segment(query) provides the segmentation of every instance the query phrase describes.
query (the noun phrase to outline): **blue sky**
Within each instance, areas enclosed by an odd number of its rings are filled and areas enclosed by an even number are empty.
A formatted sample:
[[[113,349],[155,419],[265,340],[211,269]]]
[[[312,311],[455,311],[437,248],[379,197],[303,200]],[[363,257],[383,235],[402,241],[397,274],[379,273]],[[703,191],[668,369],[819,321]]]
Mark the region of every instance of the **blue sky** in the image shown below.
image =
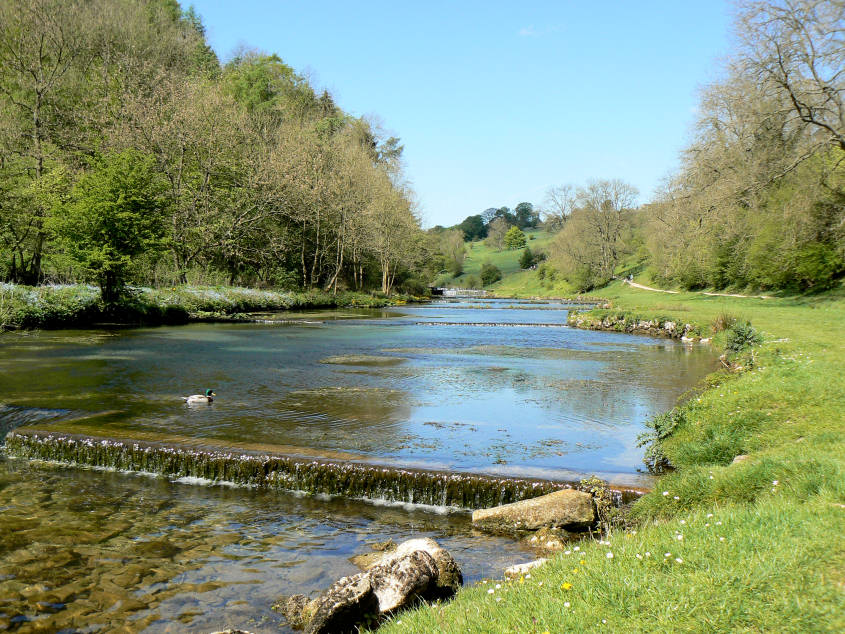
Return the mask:
[[[641,189],[640,202],[647,202],[663,177],[674,171],[694,119],[698,88],[718,77],[720,58],[727,53],[730,41],[730,8],[727,0],[662,1],[556,1],[416,2],[252,0],[194,0],[195,7],[204,20],[211,45],[225,61],[239,44],[275,53],[300,72],[307,74],[318,88],[327,88],[346,112],[377,117],[387,131],[402,138],[407,176],[415,188],[425,226],[450,225],[484,209],[528,201],[540,206],[550,186],[596,178],[621,178]]]

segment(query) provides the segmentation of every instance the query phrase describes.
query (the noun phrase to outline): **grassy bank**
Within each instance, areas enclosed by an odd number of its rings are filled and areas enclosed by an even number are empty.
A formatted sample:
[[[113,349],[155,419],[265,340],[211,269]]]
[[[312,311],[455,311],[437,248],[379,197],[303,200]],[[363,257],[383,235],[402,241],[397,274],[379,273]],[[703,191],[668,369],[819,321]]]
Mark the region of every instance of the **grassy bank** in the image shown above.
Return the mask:
[[[233,287],[202,287],[182,286],[162,289],[142,288],[132,289],[118,305],[106,306],[101,300],[99,288],[83,285],[57,285],[32,287],[0,283],[0,329],[81,326],[102,322],[158,324],[165,323],[184,323],[197,319],[232,318],[247,312],[343,307],[381,307],[403,303],[410,298],[394,295],[389,298],[362,293],[340,293],[336,295],[319,291],[305,292],[285,292]]]
[[[764,299],[710,297],[697,293],[661,294],[614,284],[602,291],[613,307],[596,315],[664,316],[710,329],[710,324],[750,320],[763,337],[762,344],[732,355],[743,370],[712,375],[702,389],[674,411],[675,430],[661,445],[676,470],[661,477],[654,492],[642,498],[633,508],[631,529],[612,533],[606,545],[587,541],[569,555],[560,555],[524,579],[511,582],[496,580],[463,590],[453,602],[431,606],[397,616],[383,632],[731,631],[735,630],[797,632],[845,630],[845,549],[842,538],[845,526],[845,350],[841,338],[845,328],[845,296],[841,290],[821,296]],[[713,345],[724,345],[724,332]],[[737,455],[750,456],[734,464]]]

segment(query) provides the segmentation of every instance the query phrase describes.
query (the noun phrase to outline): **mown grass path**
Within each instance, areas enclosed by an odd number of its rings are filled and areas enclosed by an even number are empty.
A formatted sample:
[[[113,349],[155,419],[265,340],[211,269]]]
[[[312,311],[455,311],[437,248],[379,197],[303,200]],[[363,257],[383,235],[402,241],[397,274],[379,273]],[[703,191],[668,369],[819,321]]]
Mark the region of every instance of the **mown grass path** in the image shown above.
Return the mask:
[[[845,303],[842,290],[820,296],[761,299],[704,295],[700,293],[650,294],[616,282],[601,292],[613,305],[607,312],[667,317],[704,326],[729,317],[750,321],[765,336],[762,344],[734,360],[745,368],[742,372],[716,374],[680,407],[681,423],[664,448],[677,470],[659,479],[656,490],[636,503],[631,517],[636,523],[629,531],[616,531],[604,540],[584,542],[521,579],[510,582],[494,580],[463,590],[454,601],[398,615],[384,627],[384,632],[716,632],[739,631],[794,632],[845,632],[845,356]],[[743,453],[750,458],[733,464],[734,457]]]

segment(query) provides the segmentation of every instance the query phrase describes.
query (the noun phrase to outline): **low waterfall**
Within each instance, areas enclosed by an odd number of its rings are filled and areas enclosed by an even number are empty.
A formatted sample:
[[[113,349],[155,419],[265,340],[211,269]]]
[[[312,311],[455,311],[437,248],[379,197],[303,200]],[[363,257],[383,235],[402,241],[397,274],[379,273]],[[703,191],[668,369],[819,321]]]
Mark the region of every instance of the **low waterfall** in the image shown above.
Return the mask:
[[[405,468],[365,463],[214,449],[204,449],[159,443],[121,440],[27,429],[11,431],[6,438],[6,451],[11,456],[74,465],[159,474],[175,478],[187,477],[274,489],[444,507],[468,510],[490,507],[539,496],[559,489],[575,487],[576,483]],[[617,504],[635,499],[641,492],[629,489],[613,491]]]

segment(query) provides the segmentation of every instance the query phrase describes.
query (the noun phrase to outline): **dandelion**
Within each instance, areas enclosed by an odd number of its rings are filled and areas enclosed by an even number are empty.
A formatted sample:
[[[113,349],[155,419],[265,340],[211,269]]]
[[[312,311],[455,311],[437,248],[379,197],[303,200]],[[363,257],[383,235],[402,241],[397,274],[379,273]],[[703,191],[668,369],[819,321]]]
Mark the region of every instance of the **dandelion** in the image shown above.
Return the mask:
[[[579,564],[583,566],[584,565],[586,564],[586,561],[582,559],[582,560],[579,561]]]
[[[572,569],[572,572],[576,574],[577,574],[579,570],[577,567]]]
[[[569,582],[565,582],[561,584],[561,589],[569,591],[567,590],[569,590],[573,587],[571,583]]]
[[[611,559],[615,556],[613,554],[612,552],[608,552],[606,555],[606,558]]]
[[[524,584],[525,579],[524,577],[520,577],[519,580],[519,584]]]

